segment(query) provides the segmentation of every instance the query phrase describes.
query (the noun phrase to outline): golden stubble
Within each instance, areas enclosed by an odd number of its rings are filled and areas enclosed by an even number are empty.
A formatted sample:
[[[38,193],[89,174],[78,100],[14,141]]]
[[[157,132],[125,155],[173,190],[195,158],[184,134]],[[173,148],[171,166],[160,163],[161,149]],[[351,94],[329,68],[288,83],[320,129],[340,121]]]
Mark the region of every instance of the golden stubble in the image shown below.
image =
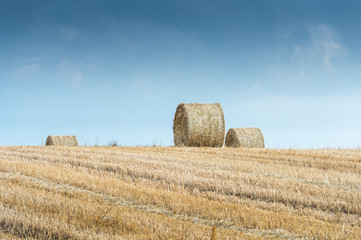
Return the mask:
[[[0,231],[3,235],[20,236],[32,232],[34,237],[53,235],[59,238],[115,238],[208,239],[212,238],[222,239],[267,238],[298,239],[316,238],[323,239],[351,239],[361,235],[360,203],[361,191],[361,151],[357,149],[286,150],[264,149],[232,149],[153,147],[0,147],[0,201],[3,211],[0,221]],[[27,212],[21,215],[11,214],[12,211]],[[34,223],[30,219],[38,219]]]

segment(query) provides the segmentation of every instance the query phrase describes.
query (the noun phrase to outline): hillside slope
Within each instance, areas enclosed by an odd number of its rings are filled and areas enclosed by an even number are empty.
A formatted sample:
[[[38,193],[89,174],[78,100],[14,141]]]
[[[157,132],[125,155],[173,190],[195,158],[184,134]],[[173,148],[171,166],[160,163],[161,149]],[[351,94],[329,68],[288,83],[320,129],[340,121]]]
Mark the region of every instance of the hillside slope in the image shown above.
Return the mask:
[[[213,231],[212,239],[337,239],[358,239],[361,235],[361,149],[287,150],[263,149],[231,149],[152,147],[24,147],[10,146],[0,148],[0,238],[11,239],[27,237],[38,239],[210,239]]]

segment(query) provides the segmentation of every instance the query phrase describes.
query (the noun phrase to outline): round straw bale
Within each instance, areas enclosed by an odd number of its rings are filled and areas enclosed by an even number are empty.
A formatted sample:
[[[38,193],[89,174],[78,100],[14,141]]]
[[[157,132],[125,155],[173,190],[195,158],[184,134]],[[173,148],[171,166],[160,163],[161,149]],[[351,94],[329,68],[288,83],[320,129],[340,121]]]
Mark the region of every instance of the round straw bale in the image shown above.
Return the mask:
[[[76,136],[55,136],[49,135],[47,138],[46,142],[46,146],[78,146],[78,142]]]
[[[188,104],[182,103],[178,105],[175,115],[173,127],[175,147],[176,146],[210,147],[221,147],[223,146],[225,131],[225,124],[223,111],[219,103],[211,104],[192,103]]]
[[[226,136],[225,145],[227,147],[234,147],[253,148],[263,148],[265,147],[263,134],[259,128],[232,128],[230,129],[229,129]]]

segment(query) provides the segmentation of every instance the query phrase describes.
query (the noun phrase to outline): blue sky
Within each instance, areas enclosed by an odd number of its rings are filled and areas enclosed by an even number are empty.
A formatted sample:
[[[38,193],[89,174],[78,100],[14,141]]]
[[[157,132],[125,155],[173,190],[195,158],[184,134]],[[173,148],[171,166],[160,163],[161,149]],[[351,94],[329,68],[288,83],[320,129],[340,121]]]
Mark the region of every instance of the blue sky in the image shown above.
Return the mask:
[[[123,1],[69,0],[58,1],[46,0],[0,0],[0,145],[40,145],[51,134],[76,134],[81,145],[106,144],[114,139],[121,145],[173,145],[172,122],[177,105],[182,102],[220,103],[224,111],[227,130],[232,127],[259,127],[263,132],[267,147],[288,148],[355,147],[361,145],[361,21],[361,2],[354,0],[335,1],[281,0],[226,1],[202,0]]]

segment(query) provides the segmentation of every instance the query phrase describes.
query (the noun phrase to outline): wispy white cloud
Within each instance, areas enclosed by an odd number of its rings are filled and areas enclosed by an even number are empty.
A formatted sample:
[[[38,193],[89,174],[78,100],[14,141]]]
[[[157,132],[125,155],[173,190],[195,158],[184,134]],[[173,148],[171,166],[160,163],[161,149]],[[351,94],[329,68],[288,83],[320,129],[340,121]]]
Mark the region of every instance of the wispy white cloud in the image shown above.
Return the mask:
[[[59,31],[60,35],[65,39],[63,40],[70,41],[75,40],[76,38],[80,36],[80,34],[78,30],[72,27],[66,26],[61,26],[59,29]]]
[[[58,70],[59,68],[60,70],[65,68],[70,65],[69,64],[67,61],[64,60],[62,61],[56,66]]]
[[[83,72],[79,70],[76,70],[73,74],[72,78],[72,82],[75,86],[79,86],[80,84],[83,80]]]
[[[31,64],[27,65],[21,66],[17,68],[12,71],[12,75],[17,76],[23,76],[27,77],[35,75],[39,72],[40,65],[38,64]]]
[[[54,25],[56,26],[51,26],[48,30],[51,34],[57,37],[57,39],[58,39],[65,42],[70,42],[75,40],[81,37],[80,31],[76,28],[72,26],[62,25]]]
[[[70,84],[76,87],[79,87],[83,81],[84,79],[84,74],[80,67],[73,65],[67,61],[61,61],[56,67],[61,76],[65,79],[70,79]]]
[[[278,63],[286,66],[289,65],[298,70],[301,76],[307,68],[320,68],[327,71],[335,70],[338,67],[332,62],[339,57],[344,56],[348,53],[347,47],[339,40],[338,34],[332,26],[325,24],[314,24],[307,27],[307,41],[301,44],[297,44],[292,46],[280,47],[276,50],[275,58]],[[295,38],[300,36],[292,36]]]
[[[343,82],[347,81],[352,82],[354,77],[351,73],[355,71],[355,64],[344,64],[351,59],[348,48],[341,40],[335,28],[326,24],[314,24],[307,26],[303,26],[303,30],[295,31],[293,35],[287,41],[281,40],[282,45],[278,45],[273,52],[272,58],[267,66],[267,78],[278,88],[292,88],[297,91],[301,88],[307,91],[304,87],[309,84],[312,84],[312,91],[323,84],[327,84],[318,90],[325,91],[328,87],[335,88],[337,84],[340,84],[341,78]]]
[[[101,20],[104,25],[104,28],[108,28],[109,34],[108,38],[109,44],[113,44],[115,50],[124,48],[136,52],[155,52],[156,55],[165,54],[169,57],[174,58],[181,57],[190,53],[193,57],[199,55],[206,54],[207,52],[203,44],[197,40],[196,36],[186,32],[167,24],[159,24],[142,21],[120,21],[112,17],[102,15]]]
[[[311,42],[310,46],[307,46],[307,50],[309,55],[313,57],[319,58],[322,62],[324,67],[330,70],[334,68],[331,61],[338,56],[346,52],[346,47],[342,45],[340,41],[338,40],[338,36],[334,28],[328,25],[322,24],[317,24],[309,27],[308,31],[310,38],[310,42]]]

